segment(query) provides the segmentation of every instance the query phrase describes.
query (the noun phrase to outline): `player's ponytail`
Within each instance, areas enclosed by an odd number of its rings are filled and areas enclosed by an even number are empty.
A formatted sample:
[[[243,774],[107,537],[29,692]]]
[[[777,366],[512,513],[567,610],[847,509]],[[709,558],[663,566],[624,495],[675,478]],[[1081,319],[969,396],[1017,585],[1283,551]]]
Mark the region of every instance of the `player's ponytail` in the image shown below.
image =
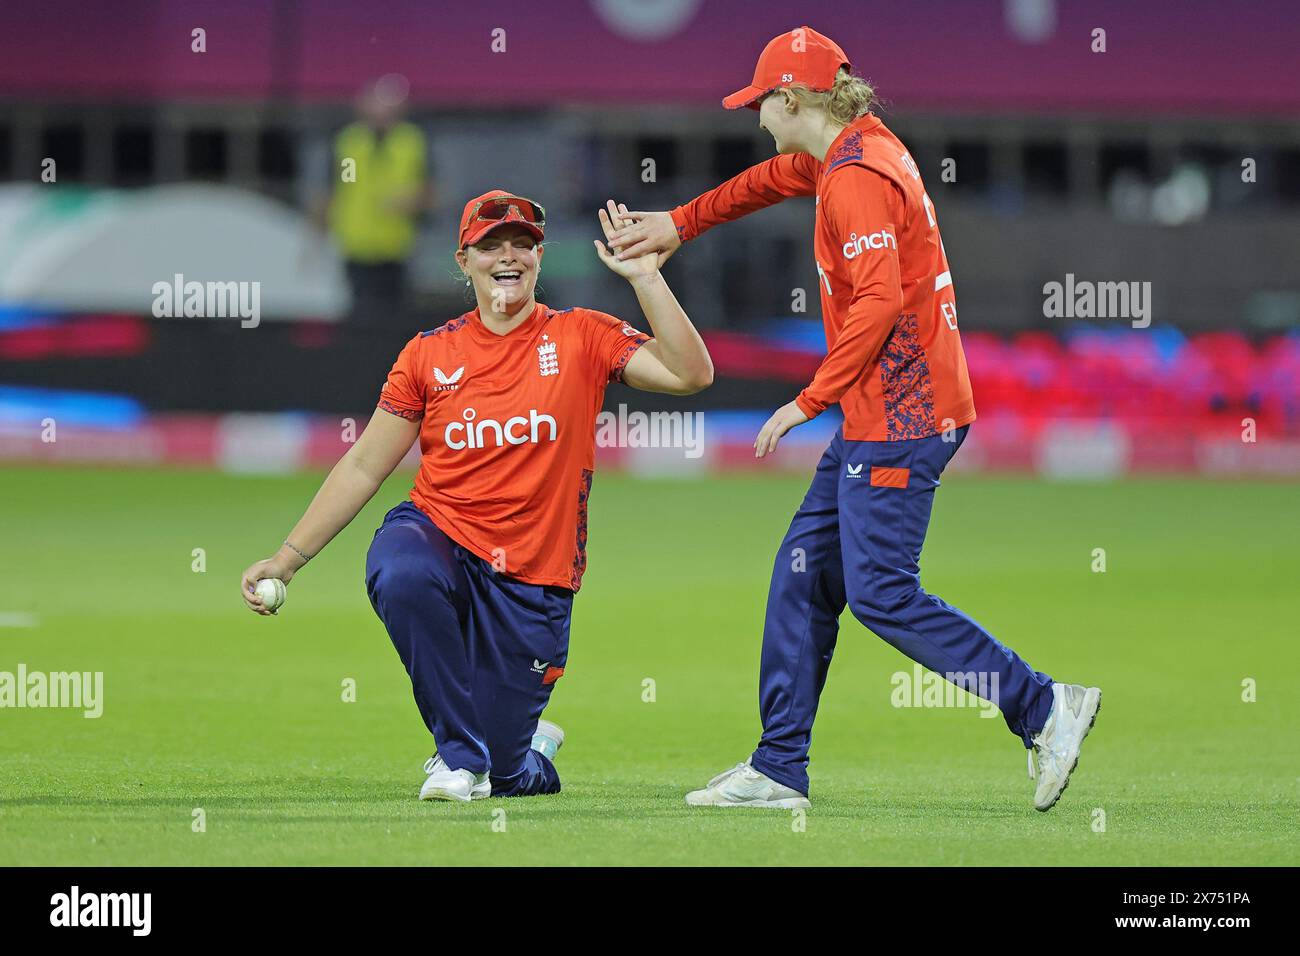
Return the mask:
[[[845,67],[840,67],[830,91],[815,92],[795,85],[790,88],[801,103],[822,108],[837,124],[846,125],[870,111],[876,102],[875,89],[864,79],[854,75]]]

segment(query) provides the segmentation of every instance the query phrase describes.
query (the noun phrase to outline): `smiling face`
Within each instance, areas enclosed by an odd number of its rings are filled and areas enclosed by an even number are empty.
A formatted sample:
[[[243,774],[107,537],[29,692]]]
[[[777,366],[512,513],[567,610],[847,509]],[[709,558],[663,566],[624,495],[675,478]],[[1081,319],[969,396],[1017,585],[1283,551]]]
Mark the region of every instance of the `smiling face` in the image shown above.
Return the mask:
[[[512,315],[532,299],[543,251],[529,230],[509,223],[494,229],[473,245],[457,253],[457,261],[472,283],[481,311],[489,307],[494,311]]]

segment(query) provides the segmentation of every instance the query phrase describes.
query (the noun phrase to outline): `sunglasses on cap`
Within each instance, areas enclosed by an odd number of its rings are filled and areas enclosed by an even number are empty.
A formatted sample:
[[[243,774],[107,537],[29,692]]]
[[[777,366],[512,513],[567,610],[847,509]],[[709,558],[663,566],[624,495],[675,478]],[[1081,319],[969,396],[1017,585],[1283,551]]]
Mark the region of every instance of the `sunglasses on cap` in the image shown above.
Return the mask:
[[[469,221],[498,222],[509,218],[512,212],[525,221],[540,227],[546,227],[546,216],[544,207],[532,200],[516,196],[499,196],[484,200],[477,204],[469,217]]]

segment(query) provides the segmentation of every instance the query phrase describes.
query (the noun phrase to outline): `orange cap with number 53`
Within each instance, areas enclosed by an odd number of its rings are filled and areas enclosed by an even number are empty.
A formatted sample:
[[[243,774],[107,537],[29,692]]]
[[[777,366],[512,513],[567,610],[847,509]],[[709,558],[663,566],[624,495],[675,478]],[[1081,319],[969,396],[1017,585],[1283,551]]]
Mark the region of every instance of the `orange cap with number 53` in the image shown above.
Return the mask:
[[[833,41],[807,26],[802,26],[772,39],[760,55],[751,84],[724,98],[722,102],[726,109],[748,108],[759,109],[759,99],[773,90],[796,82],[813,91],[831,90],[839,67],[851,65],[843,50]]]

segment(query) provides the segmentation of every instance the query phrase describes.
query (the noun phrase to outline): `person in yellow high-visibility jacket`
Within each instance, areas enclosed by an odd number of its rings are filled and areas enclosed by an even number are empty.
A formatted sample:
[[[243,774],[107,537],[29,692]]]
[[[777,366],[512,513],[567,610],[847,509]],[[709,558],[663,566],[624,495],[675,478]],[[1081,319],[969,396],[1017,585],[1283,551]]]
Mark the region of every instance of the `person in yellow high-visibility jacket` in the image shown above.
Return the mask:
[[[357,102],[358,118],[340,131],[333,139],[330,194],[315,210],[318,225],[328,227],[344,259],[353,297],[352,317],[366,321],[399,319],[405,298],[406,264],[415,243],[418,217],[432,206],[433,192],[425,134],[419,127],[402,119],[405,91],[386,78],[368,86]]]

